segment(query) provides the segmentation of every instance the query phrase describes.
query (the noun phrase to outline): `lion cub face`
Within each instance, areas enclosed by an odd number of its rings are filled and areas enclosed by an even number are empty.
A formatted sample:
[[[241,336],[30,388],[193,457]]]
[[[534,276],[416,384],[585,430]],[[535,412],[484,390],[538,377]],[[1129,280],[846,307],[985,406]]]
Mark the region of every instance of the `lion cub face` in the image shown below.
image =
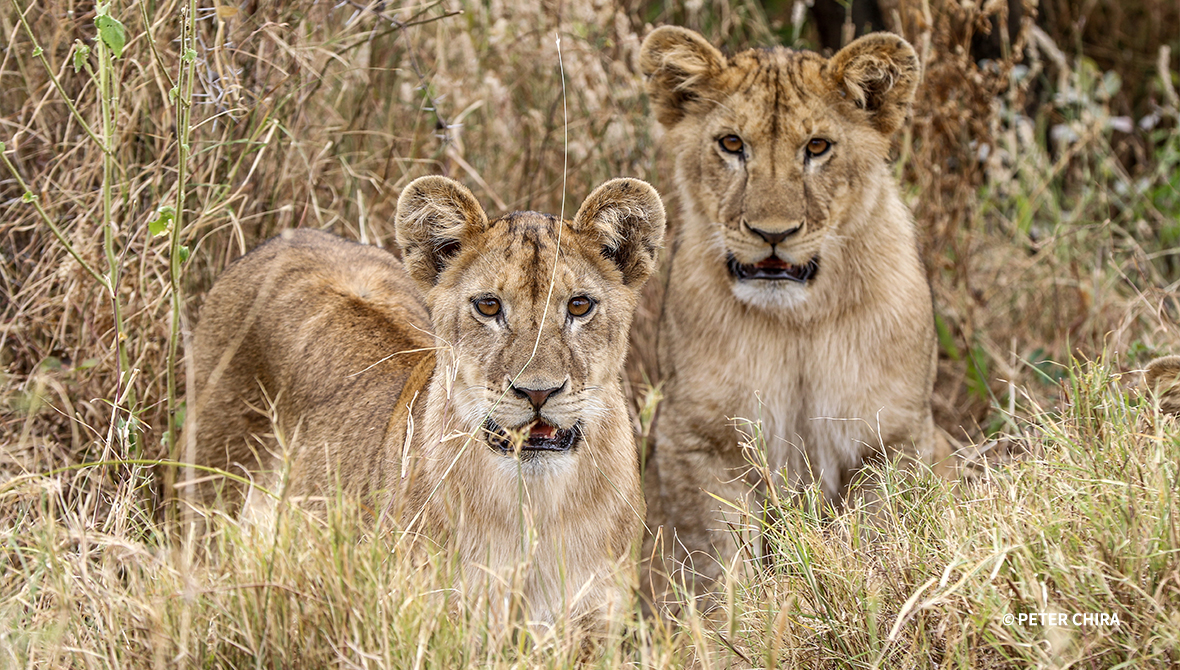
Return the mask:
[[[640,59],[657,117],[670,133],[679,181],[688,209],[702,214],[709,229],[705,237],[728,274],[734,295],[745,303],[768,307],[793,305],[806,298],[809,286],[825,280],[825,257],[849,210],[866,208],[864,175],[873,173],[887,160],[890,138],[903,122],[920,76],[917,58],[909,44],[894,35],[876,34],[860,38],[828,60],[813,52],[795,52],[784,48],[752,49],[727,59],[699,35],[683,28],[665,27],[654,31],[645,41]]]
[[[452,372],[447,386],[463,431],[473,434],[495,454],[516,455],[540,468],[566,459],[600,428],[615,401],[605,395],[618,390],[617,380],[626,349],[628,331],[640,288],[652,270],[663,235],[664,211],[657,193],[646,183],[631,179],[610,180],[589,196],[571,222],[535,212],[514,212],[490,222],[467,188],[441,177],[426,177],[409,184],[398,203],[397,234],[407,268],[426,294],[442,359]]]

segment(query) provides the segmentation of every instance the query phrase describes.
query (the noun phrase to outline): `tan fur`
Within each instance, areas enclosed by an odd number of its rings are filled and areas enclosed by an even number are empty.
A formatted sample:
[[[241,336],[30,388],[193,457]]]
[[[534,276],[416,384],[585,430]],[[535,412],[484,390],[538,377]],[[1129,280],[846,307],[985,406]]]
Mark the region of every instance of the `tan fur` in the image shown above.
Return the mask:
[[[1180,414],[1180,356],[1172,355],[1158,358],[1150,362],[1147,366],[1144,379],[1145,385],[1154,395],[1158,401],[1161,411],[1174,414]]]
[[[675,162],[675,179],[683,203],[659,334],[659,361],[665,396],[655,427],[655,449],[648,475],[649,528],[662,535],[672,570],[687,560],[708,581],[721,573],[716,556],[728,561],[735,551],[718,503],[708,493],[739,500],[759,485],[740,446],[734,418],[759,422],[770,470],[792,489],[817,481],[827,499],[839,505],[865,460],[903,454],[931,463],[945,459],[947,446],[935,432],[930,403],[936,353],[931,296],[918,254],[914,225],[887,164],[891,138],[903,122],[920,76],[913,48],[895,35],[873,34],[857,40],[831,58],[780,48],[749,50],[728,58],[691,30],[667,26],[650,33],[640,55],[656,117],[667,130],[666,145]],[[806,284],[792,280],[738,279],[729,263],[749,267],[773,254],[799,268],[818,258],[818,273]],[[742,138],[742,154],[727,153],[720,140],[730,134]],[[831,143],[826,153],[808,155],[808,142],[819,137]]]
[[[645,510],[626,408],[619,377],[636,300],[662,242],[664,213],[658,194],[643,181],[611,180],[592,193],[571,222],[532,212],[516,212],[490,222],[467,188],[442,177],[423,177],[407,186],[399,201],[396,228],[405,266],[386,251],[310,230],[289,230],[236,261],[208,294],[194,339],[195,380],[190,398],[199,463],[273,482],[286,461],[291,463],[287,494],[304,498],[345,494],[457,553],[469,595],[489,595],[492,611],[509,612],[512,590],[519,589],[528,621],[551,623],[564,614],[583,621],[597,621],[625,597],[618,571],[639,531]],[[582,437],[570,451],[502,451],[493,447],[484,420],[526,433],[538,415],[560,430],[580,425]],[[567,309],[571,297],[586,295],[598,301],[592,312],[575,319]],[[502,318],[485,318],[476,311],[476,301],[490,295],[501,300]],[[561,388],[536,409],[519,389]],[[407,417],[413,417],[411,442],[406,446]],[[230,502],[238,501],[241,491],[229,490]]]

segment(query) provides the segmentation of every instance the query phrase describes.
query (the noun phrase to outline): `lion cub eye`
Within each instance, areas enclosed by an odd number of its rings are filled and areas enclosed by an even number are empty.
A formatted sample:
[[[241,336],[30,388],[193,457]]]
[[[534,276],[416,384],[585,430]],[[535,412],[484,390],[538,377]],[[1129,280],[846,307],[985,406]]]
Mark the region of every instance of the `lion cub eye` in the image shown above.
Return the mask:
[[[732,154],[741,154],[744,147],[744,142],[739,136],[731,134],[723,137],[719,141],[721,148],[725,151]]]
[[[586,296],[575,296],[568,302],[568,310],[570,314],[576,317],[586,316],[594,306],[594,301],[590,298]]]
[[[496,316],[501,310],[501,305],[499,300],[495,298],[482,298],[475,301],[475,306],[479,313],[488,317]]]
[[[831,142],[822,138],[812,138],[807,145],[806,150],[809,157],[818,157],[826,153],[831,147]]]

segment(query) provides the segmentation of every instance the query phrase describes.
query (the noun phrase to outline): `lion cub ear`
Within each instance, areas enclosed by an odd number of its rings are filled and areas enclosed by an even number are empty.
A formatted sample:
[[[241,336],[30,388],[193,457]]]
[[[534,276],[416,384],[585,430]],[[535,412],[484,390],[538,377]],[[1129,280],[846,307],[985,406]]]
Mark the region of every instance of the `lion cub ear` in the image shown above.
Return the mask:
[[[699,34],[691,30],[674,26],[665,26],[655,30],[646,37],[641,47],[640,66],[643,73],[648,79],[647,89],[659,122],[669,127],[681,120],[700,99],[706,96],[710,88],[710,80],[726,68],[725,56]]]
[[[427,290],[436,284],[438,276],[467,240],[485,231],[488,224],[486,213],[470,191],[463,185],[451,179],[439,176],[426,176],[414,180],[403,189],[398,201],[395,226],[397,242],[403,253],[403,262],[412,277]]]
[[[873,33],[857,39],[836,53],[828,63],[828,72],[833,84],[841,94],[859,108],[868,112],[871,125],[888,138],[900,128],[907,114],[921,76],[917,55],[909,43],[896,35],[888,33]]]
[[[617,178],[604,183],[588,196],[574,217],[573,228],[576,232],[592,235],[601,246],[602,255],[614,262],[621,272],[625,283],[635,288],[642,285],[654,269],[658,251],[662,245],[665,226],[665,210],[659,195],[653,187],[640,180],[629,178]]]
[[[1162,411],[1176,414],[1180,414],[1180,356],[1173,355],[1155,359],[1147,365],[1145,376],[1145,385],[1156,395]]]

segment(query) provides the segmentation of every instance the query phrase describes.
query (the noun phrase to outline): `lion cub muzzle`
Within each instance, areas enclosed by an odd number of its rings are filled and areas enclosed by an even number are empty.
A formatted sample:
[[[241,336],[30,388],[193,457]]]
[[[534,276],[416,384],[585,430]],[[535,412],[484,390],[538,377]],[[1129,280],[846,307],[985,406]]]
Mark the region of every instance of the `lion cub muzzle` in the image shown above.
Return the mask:
[[[816,277],[820,265],[818,253],[809,253],[805,222],[798,220],[764,220],[752,222],[743,218],[737,230],[727,236],[726,266],[732,278],[739,282],[765,281],[770,282],[786,282],[806,285]]]
[[[569,384],[567,380],[560,385],[546,388],[532,388],[509,384],[509,390],[518,398],[527,400],[535,413],[532,419],[509,430],[502,428],[491,417],[486,421],[484,427],[489,445],[504,454],[514,454],[518,452],[523,456],[548,452],[567,452],[573,450],[582,439],[582,422],[579,417],[569,428],[561,428],[556,419],[546,417],[542,410],[550,398],[567,391]]]

